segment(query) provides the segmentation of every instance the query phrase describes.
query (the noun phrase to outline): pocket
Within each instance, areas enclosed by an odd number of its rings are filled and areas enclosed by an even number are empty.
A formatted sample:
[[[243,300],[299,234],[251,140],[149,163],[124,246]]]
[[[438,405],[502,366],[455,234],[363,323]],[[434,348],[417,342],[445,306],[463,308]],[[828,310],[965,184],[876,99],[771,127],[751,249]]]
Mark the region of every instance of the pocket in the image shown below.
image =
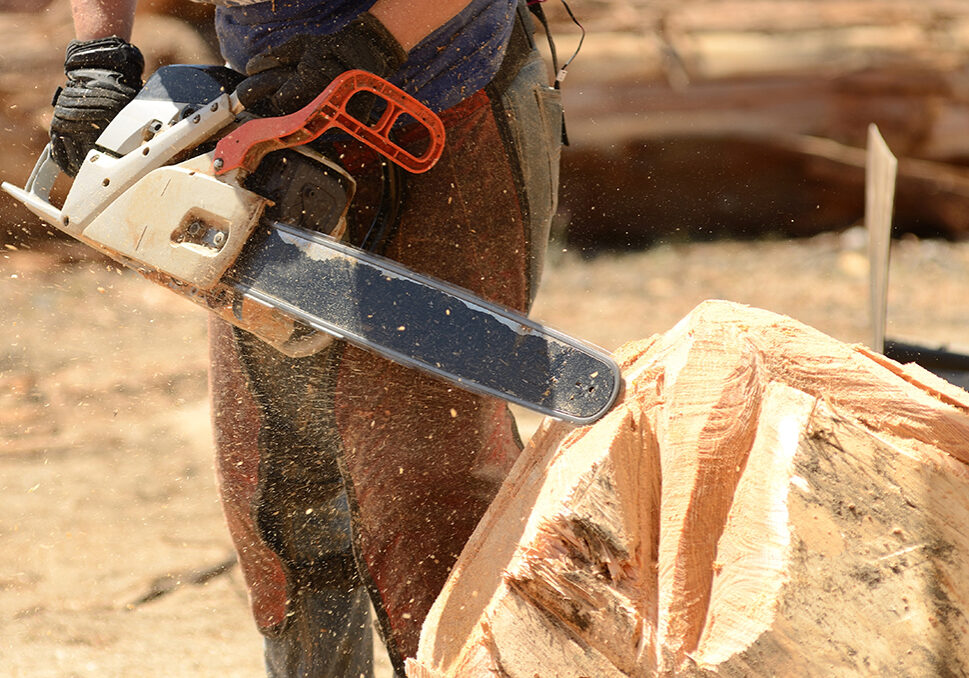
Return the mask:
[[[543,126],[547,143],[547,155],[549,167],[549,219],[554,216],[557,208],[558,198],[558,189],[560,174],[561,149],[563,136],[564,114],[561,91],[544,85],[536,88],[535,93],[538,103],[539,112],[543,120]]]
[[[503,132],[509,142],[518,167],[520,197],[526,217],[530,251],[530,298],[534,298],[541,275],[552,220],[557,207],[563,116],[561,92],[546,85],[547,76],[545,63],[537,51],[533,51],[502,95],[501,100],[505,115],[498,117],[506,128]]]

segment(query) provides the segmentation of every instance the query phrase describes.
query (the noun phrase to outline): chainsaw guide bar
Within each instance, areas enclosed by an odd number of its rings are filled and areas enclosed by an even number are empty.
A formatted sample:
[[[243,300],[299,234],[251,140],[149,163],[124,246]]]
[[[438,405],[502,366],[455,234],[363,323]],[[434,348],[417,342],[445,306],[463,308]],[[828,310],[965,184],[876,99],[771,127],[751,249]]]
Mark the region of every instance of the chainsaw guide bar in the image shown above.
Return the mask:
[[[427,371],[469,390],[501,398],[547,415],[579,423],[595,420],[613,404],[620,381],[619,370],[608,354],[540,324],[516,312],[488,302],[462,288],[417,273],[389,260],[318,234],[276,222],[259,243],[250,245],[227,277],[237,289],[314,327],[376,352],[396,362]]]

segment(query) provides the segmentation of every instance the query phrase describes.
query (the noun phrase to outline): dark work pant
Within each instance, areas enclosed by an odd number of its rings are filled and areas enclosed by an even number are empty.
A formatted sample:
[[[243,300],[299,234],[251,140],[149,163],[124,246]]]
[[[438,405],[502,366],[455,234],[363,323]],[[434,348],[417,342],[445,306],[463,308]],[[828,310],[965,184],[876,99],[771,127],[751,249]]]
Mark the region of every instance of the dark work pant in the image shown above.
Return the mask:
[[[502,401],[473,394],[341,342],[308,358],[289,359],[244,333],[213,319],[211,329],[211,378],[220,484],[227,519],[247,582],[255,620],[265,636],[271,676],[370,676],[369,593],[396,670],[416,651],[420,626],[459,553],[522,448],[512,416]],[[442,114],[448,137],[443,157],[429,173],[408,178],[400,222],[384,254],[412,268],[469,289],[492,301],[526,311],[535,292],[556,197],[561,117],[558,93],[547,87],[545,66],[535,51],[521,51],[491,86]],[[361,151],[361,173],[378,164]],[[347,153],[350,172],[355,174],[353,153]]]

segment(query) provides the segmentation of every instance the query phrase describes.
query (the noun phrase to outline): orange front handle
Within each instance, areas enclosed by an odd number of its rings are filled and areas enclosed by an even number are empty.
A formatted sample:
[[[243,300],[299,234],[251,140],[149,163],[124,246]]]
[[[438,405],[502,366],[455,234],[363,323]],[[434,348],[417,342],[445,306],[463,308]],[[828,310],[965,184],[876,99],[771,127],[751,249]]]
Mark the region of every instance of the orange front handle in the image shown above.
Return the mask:
[[[338,76],[308,105],[296,112],[285,116],[255,119],[245,123],[221,139],[216,146],[214,158],[215,175],[220,175],[240,167],[252,172],[265,155],[272,151],[306,144],[316,139],[326,131],[333,128],[341,129],[410,172],[422,173],[434,166],[443,151],[445,136],[444,125],[435,113],[408,94],[380,77],[363,70],[350,70]],[[403,115],[409,116],[427,131],[429,141],[423,151],[416,156],[390,139],[390,132]],[[386,108],[375,125],[368,125],[349,114],[346,108],[352,97],[359,92],[371,93],[385,102]]]

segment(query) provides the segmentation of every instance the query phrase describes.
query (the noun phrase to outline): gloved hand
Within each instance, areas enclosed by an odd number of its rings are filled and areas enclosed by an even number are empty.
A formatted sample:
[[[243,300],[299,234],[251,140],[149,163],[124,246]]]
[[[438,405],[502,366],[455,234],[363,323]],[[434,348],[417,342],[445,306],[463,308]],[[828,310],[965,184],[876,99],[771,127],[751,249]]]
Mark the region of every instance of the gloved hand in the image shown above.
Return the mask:
[[[142,54],[136,47],[118,36],[85,41],[71,41],[66,50],[65,71],[68,79],[66,84],[57,90],[53,99],[54,114],[50,129],[51,148],[53,160],[70,176],[75,176],[89,151],[102,131],[125,105],[131,101],[141,87],[144,62]]]
[[[301,35],[250,59],[245,69],[249,77],[238,86],[237,91],[241,104],[263,115],[284,115],[298,110],[310,102],[337,76],[347,70],[362,69],[384,78],[397,71],[407,58],[406,53],[394,37],[378,19],[365,12],[339,31],[328,35]],[[364,112],[355,109],[352,114],[361,119],[365,118]]]

